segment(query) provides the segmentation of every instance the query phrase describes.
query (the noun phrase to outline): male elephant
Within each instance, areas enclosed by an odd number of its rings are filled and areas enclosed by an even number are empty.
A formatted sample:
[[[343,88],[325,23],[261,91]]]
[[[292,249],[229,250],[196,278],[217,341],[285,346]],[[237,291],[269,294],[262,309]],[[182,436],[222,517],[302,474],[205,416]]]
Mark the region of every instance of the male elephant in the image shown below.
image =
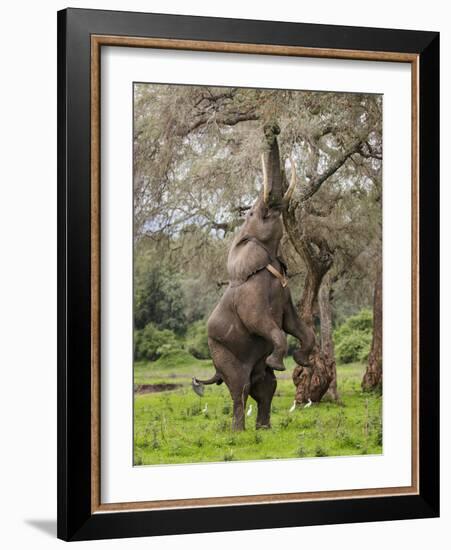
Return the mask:
[[[243,430],[245,426],[245,406],[249,395],[255,399],[258,405],[256,428],[269,428],[271,404],[277,383],[273,370],[285,370],[283,359],[287,351],[286,333],[293,334],[301,343],[302,348],[295,352],[296,362],[307,365],[309,353],[315,342],[314,334],[297,315],[287,283],[285,263],[278,254],[283,231],[282,212],[288,205],[296,183],[295,166],[291,165],[291,184],[286,186],[284,172],[281,168],[277,135],[280,131],[276,124],[264,129],[269,151],[262,155],[263,181],[263,193],[248,211],[245,221],[232,243],[227,262],[230,284],[208,320],[208,342],[216,372],[210,380],[193,380],[193,389],[201,396],[204,384],[226,384],[233,400],[233,430]]]

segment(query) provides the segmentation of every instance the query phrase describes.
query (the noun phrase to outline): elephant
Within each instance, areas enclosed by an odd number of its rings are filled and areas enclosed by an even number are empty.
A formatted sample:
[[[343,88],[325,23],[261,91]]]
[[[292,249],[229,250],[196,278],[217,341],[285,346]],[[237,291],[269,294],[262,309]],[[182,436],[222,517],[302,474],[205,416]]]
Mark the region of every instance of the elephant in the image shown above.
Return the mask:
[[[287,351],[286,333],[293,335],[300,341],[302,347],[294,352],[296,363],[308,365],[308,356],[315,343],[313,331],[298,317],[288,285],[287,268],[283,259],[279,254],[279,247],[283,232],[282,214],[288,205],[296,184],[296,171],[291,158],[291,180],[288,187],[284,172],[281,168],[277,136],[280,130],[276,123],[265,128],[265,151],[262,155],[263,191],[248,211],[244,222],[234,239],[228,254],[227,267],[229,278],[229,285],[207,321],[208,343],[215,370],[214,376],[207,380],[192,379],[192,385],[197,394],[203,395],[205,385],[226,383],[233,402],[233,414],[232,429],[236,431],[244,430],[246,404],[249,394],[257,403],[256,429],[270,428],[271,404],[277,385],[274,371],[285,371],[283,359]]]

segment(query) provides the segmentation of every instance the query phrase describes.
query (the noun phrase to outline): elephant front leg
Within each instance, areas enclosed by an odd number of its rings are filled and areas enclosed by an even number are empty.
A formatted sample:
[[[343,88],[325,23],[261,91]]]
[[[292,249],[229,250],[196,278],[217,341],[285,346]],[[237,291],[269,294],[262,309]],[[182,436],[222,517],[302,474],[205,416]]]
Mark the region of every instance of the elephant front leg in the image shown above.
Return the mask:
[[[309,357],[315,345],[316,341],[315,335],[312,329],[301,319],[300,319],[290,298],[284,311],[283,324],[283,328],[285,332],[294,336],[301,342],[301,349],[294,352],[293,357],[297,363],[306,366],[310,366]]]
[[[240,319],[250,333],[259,336],[271,344],[273,349],[271,354],[266,358],[266,365],[275,370],[282,371],[286,370],[283,363],[283,359],[287,352],[287,341],[286,336],[271,316],[271,308],[267,302],[261,301],[250,305],[244,302],[238,304],[237,311]]]
[[[249,324],[248,327],[251,332],[258,335],[268,342],[272,343],[273,351],[266,359],[266,365],[275,370],[280,371],[286,370],[283,360],[287,353],[287,339],[285,333],[280,329],[272,318],[268,316],[262,316],[262,317]]]
[[[274,327],[269,330],[266,334],[262,333],[262,335],[267,337],[272,342],[274,347],[272,352],[266,359],[266,364],[274,370],[283,371],[287,369],[284,365],[283,360],[287,352],[287,341],[286,336],[283,331],[280,330],[274,322]]]

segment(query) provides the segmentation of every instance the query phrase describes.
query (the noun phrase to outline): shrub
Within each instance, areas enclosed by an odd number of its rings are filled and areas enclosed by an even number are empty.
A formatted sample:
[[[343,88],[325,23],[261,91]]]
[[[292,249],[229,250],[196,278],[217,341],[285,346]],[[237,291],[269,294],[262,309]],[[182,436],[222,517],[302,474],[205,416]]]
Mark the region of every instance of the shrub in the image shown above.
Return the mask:
[[[201,320],[190,325],[187,331],[186,338],[186,347],[189,353],[198,359],[210,359],[210,351],[208,345],[207,325],[205,321]]]
[[[337,360],[342,363],[349,363],[357,361],[365,361],[368,357],[370,350],[372,338],[372,314],[370,310],[364,309],[357,314],[348,318],[334,333],[335,352]]]
[[[192,357],[186,350],[180,349],[166,349],[166,347],[162,347],[157,351],[161,352],[161,356],[157,359],[156,366],[159,368],[168,368],[172,370],[181,367],[191,364],[196,361]]]
[[[342,363],[351,363],[357,361],[365,361],[368,357],[372,338],[370,334],[359,332],[352,333],[343,337],[335,349],[338,361]]]
[[[135,360],[142,360],[153,361],[164,355],[176,350],[180,350],[181,346],[175,334],[171,330],[167,329],[159,330],[153,323],[149,323],[141,330],[135,330],[134,337],[134,352]]]

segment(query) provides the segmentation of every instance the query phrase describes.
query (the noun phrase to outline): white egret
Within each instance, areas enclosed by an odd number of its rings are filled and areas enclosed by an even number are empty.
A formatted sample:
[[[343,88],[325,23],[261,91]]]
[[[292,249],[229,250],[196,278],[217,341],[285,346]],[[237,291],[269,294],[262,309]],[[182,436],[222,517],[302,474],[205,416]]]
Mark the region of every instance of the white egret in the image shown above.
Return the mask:
[[[202,409],[202,413],[206,414],[208,411],[208,403],[206,403],[204,408]]]
[[[296,400],[294,400],[292,405],[290,409],[289,408],[289,413],[295,412],[294,411],[296,408]]]
[[[312,404],[312,402],[310,398],[309,397],[308,402],[304,407],[305,408],[309,408]]]
[[[248,417],[252,415],[252,404],[250,404],[246,413],[247,417]]]

